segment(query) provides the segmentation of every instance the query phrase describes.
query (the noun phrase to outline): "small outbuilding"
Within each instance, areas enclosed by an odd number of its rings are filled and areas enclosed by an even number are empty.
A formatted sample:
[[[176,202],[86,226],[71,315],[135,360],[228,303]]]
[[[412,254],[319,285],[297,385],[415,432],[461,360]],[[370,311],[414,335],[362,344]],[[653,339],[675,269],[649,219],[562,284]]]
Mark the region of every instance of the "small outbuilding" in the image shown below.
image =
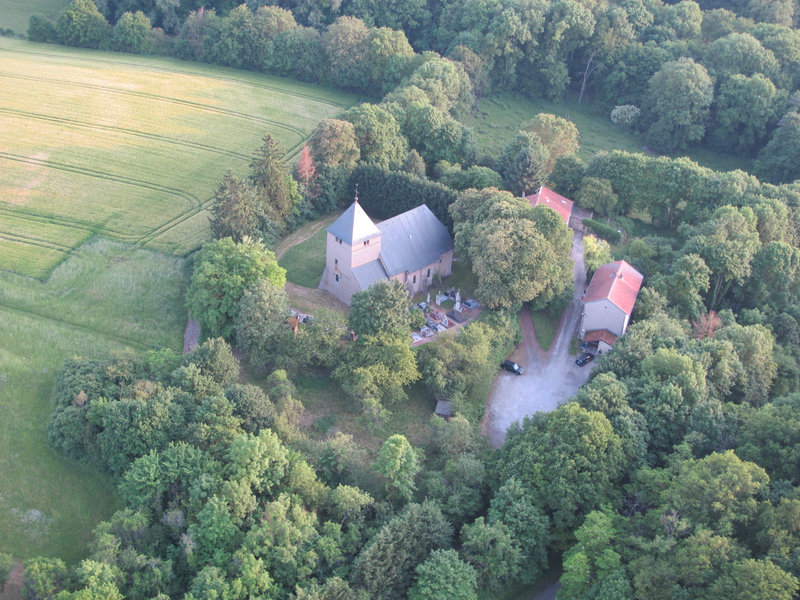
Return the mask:
[[[452,415],[452,402],[436,395],[436,400],[437,402],[435,410],[435,415],[440,417],[448,421]]]

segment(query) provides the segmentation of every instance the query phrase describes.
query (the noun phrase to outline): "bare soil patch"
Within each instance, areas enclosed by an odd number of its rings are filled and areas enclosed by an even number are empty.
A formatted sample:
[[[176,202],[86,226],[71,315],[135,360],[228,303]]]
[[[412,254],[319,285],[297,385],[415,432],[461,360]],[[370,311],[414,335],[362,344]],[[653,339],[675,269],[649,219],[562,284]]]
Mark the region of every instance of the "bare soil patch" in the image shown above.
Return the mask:
[[[22,561],[16,560],[7,578],[5,583],[0,591],[0,600],[23,600],[22,592],[22,588],[24,573],[24,569]]]

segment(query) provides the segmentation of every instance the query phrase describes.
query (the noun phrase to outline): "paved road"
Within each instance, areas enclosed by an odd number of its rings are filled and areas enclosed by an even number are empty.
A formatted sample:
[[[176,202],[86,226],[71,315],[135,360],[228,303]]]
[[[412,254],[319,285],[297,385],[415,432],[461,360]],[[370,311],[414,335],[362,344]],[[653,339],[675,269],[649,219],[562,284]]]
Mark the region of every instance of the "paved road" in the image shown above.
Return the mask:
[[[552,345],[548,352],[543,352],[538,344],[529,310],[525,306],[520,313],[520,318],[524,340],[510,357],[525,367],[526,371],[521,377],[502,370],[494,383],[482,427],[491,444],[496,447],[502,446],[506,431],[510,424],[538,411],[552,411],[571,397],[588,378],[591,370],[590,366],[578,367],[569,353],[570,340],[577,334],[582,308],[581,298],[586,286],[582,235],[575,231],[571,256],[575,264],[574,271],[575,296],[561,317]]]

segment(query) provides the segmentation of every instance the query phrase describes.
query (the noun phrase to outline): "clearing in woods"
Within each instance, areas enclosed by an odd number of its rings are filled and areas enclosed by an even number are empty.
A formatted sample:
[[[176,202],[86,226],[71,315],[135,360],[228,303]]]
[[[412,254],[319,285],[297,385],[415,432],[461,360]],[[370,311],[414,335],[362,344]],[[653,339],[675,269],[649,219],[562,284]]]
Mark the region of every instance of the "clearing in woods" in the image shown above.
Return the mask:
[[[284,79],[167,59],[79,50],[0,38],[0,269],[43,279],[57,265],[94,234],[181,256],[195,249],[208,235],[207,211],[215,189],[227,169],[245,175],[251,157],[268,133],[285,149],[287,159],[295,155],[320,119],[336,116],[355,101],[352,95]]]

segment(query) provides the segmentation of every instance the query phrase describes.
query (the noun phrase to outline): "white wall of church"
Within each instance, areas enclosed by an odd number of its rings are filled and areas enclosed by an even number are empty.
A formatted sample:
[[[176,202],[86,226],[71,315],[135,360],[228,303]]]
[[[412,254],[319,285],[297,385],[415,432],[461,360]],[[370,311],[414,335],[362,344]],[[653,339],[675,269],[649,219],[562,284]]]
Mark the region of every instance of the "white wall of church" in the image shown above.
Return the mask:
[[[443,278],[449,276],[452,271],[453,251],[449,251],[441,256],[440,260],[418,270],[410,272],[406,272],[396,275],[391,278],[403,282],[406,286],[410,293],[414,294],[428,290],[433,284],[434,279],[437,273]]]

